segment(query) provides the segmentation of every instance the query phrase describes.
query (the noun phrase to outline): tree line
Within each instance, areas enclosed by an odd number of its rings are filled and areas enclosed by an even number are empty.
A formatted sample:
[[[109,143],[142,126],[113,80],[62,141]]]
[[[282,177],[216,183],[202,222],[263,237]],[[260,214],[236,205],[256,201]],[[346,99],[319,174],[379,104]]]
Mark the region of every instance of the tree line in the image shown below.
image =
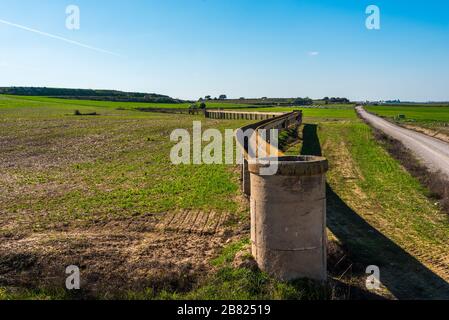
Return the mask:
[[[31,96],[40,96],[60,98],[71,99],[94,100],[103,101],[134,102],[146,102],[169,103],[181,103],[183,101],[163,95],[152,93],[126,92],[114,90],[75,89],[61,88],[31,87],[0,87],[0,94]]]

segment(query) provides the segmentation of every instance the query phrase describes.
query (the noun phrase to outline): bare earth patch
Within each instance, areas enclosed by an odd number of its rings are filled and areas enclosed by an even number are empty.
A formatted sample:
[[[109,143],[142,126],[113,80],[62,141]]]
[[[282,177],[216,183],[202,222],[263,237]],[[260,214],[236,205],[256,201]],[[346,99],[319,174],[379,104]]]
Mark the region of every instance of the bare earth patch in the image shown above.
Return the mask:
[[[77,265],[81,271],[81,288],[85,297],[121,297],[128,291],[137,291],[147,289],[188,291],[213,268],[209,262],[226,243],[240,236],[238,231],[234,231],[226,225],[232,222],[232,215],[219,215],[214,213],[182,212],[177,214],[170,214],[163,218],[154,216],[132,220],[112,221],[103,226],[97,226],[86,229],[63,231],[56,231],[30,234],[20,239],[4,237],[0,240],[0,286],[28,288],[59,288],[64,291],[66,277],[65,268],[70,265]]]

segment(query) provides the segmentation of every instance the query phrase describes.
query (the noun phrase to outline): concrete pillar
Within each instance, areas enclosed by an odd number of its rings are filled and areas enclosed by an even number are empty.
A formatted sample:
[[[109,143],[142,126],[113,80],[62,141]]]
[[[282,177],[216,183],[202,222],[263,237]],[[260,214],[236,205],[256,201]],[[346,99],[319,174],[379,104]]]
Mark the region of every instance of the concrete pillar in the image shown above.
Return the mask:
[[[242,189],[244,194],[249,197],[251,194],[251,181],[250,177],[249,164],[248,160],[244,159],[243,161],[242,170]]]
[[[250,164],[249,168],[251,175],[251,228],[252,252],[260,268],[279,279],[286,281],[301,278],[308,278],[323,281],[327,281],[327,271],[326,198],[326,181],[325,174],[329,168],[326,158],[311,156],[269,158],[260,160],[258,164]],[[260,175],[260,169],[268,164],[278,164],[278,169],[276,175]]]

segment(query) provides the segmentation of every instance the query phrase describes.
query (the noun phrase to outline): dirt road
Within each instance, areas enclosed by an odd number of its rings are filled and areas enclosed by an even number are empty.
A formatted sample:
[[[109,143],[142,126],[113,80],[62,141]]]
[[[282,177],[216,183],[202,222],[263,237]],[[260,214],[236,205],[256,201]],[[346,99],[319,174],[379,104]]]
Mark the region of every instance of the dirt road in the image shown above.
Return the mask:
[[[395,139],[403,143],[405,147],[411,150],[419,160],[420,160],[432,171],[437,172],[439,171],[449,177],[449,144],[437,139],[415,131],[403,128],[379,117],[367,112],[360,106],[355,109],[359,115],[374,127]]]

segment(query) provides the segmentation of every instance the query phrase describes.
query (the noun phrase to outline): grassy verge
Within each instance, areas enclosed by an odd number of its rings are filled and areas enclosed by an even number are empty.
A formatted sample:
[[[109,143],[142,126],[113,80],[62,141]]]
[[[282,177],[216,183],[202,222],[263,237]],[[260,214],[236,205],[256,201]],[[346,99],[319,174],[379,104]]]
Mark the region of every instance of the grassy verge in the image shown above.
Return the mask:
[[[416,159],[413,155],[401,142],[390,137],[375,129],[373,129],[375,138],[390,154],[404,166],[411,175],[419,180],[421,184],[428,188],[429,192],[428,196],[431,201],[437,201],[440,203],[442,210],[449,214],[449,183],[441,173],[434,173],[429,170]]]
[[[376,265],[380,267],[383,286],[397,298],[424,298],[447,297],[449,273],[447,253],[449,249],[449,223],[446,216],[428,197],[429,191],[406,171],[397,160],[393,159],[383,147],[377,143],[370,128],[359,120],[351,121],[327,122],[320,123],[317,129],[323,154],[329,159],[331,166],[328,176],[329,186],[328,198],[329,203],[328,208],[329,228],[348,249],[355,259],[365,266]]]

